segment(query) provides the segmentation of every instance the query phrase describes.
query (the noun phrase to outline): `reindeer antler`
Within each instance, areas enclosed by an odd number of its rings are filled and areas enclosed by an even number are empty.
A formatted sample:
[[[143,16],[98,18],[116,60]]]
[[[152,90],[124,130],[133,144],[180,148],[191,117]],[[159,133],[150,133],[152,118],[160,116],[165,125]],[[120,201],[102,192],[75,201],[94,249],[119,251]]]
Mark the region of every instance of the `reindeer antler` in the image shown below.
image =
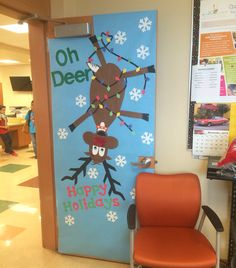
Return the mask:
[[[110,169],[116,171],[116,170],[113,166],[109,164],[105,161],[103,161],[103,165],[105,170],[104,183],[105,183],[107,179],[108,179],[110,186],[109,193],[108,191],[109,196],[113,193],[119,195],[124,201],[125,199],[125,198],[123,194],[121,192],[117,191],[115,185],[122,185],[118,181],[112,178],[110,171]],[[67,180],[74,180],[74,185],[76,185],[78,180],[78,176],[82,171],[84,177],[86,174],[86,168],[88,164],[92,161],[91,157],[82,157],[78,159],[81,160],[85,161],[84,162],[79,168],[71,168],[68,170],[75,171],[75,173],[71,176],[65,176],[61,179],[62,181]]]
[[[98,57],[101,64],[101,65],[105,65],[106,63],[105,58],[98,43],[97,37],[94,35],[89,38],[92,44],[94,45],[95,51]]]
[[[109,180],[110,188],[108,193],[110,196],[112,192],[115,194],[119,195],[124,201],[125,199],[124,195],[120,192],[116,190],[115,185],[115,184],[120,185],[121,185],[120,182],[119,182],[112,178],[110,171],[110,169],[114,170],[115,172],[116,170],[113,166],[109,164],[105,161],[103,161],[103,165],[105,170],[104,183],[105,183],[107,179]]]
[[[88,164],[92,161],[91,157],[82,157],[80,158],[79,159],[79,160],[83,160],[85,162],[78,168],[70,168],[69,170],[73,171],[77,171],[71,176],[64,176],[61,180],[63,181],[68,179],[69,180],[74,180],[74,185],[76,185],[78,180],[78,176],[83,170],[83,176],[87,175],[86,174],[86,168]]]

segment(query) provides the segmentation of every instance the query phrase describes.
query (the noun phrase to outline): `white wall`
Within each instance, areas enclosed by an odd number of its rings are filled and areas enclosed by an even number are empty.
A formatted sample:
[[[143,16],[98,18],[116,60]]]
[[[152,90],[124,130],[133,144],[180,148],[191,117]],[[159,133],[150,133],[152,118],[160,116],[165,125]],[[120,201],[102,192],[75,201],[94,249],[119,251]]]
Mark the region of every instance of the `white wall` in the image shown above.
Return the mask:
[[[12,76],[30,76],[31,78],[31,70],[30,65],[10,65],[8,66],[0,66],[0,82],[2,83],[3,95],[3,102],[6,107],[7,107],[6,112],[8,115],[9,111],[9,106],[25,106],[29,107],[33,97],[32,92],[27,92],[13,91],[11,85],[9,77]]]
[[[106,0],[99,1],[95,0],[51,0],[52,8],[52,17],[64,17],[83,16],[119,12],[149,10],[158,10],[157,71],[156,106],[156,157],[158,162],[156,171],[160,173],[191,172],[198,174],[200,178],[202,189],[202,203],[211,206],[219,215],[223,223],[225,230],[222,237],[221,253],[221,257],[226,259],[228,252],[228,235],[230,212],[230,200],[231,186],[229,182],[211,181],[206,178],[207,164],[207,160],[202,160],[192,159],[191,151],[187,150],[188,106],[189,89],[188,85],[189,75],[189,70],[191,34],[192,0],[160,0],[156,1],[152,0],[114,0],[110,1]],[[207,221],[203,231],[208,236],[212,243],[215,243],[215,233],[208,222]]]

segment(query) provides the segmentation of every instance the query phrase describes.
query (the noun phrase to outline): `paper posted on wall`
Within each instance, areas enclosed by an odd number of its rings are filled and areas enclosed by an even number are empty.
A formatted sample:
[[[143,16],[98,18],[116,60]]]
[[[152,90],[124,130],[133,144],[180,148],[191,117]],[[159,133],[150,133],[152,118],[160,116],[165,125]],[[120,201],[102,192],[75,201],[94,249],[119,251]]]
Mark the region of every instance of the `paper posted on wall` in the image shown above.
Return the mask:
[[[230,108],[230,104],[218,103],[206,103],[202,104],[195,104],[194,118],[193,141],[193,156],[222,156],[226,151],[228,147],[229,133]]]
[[[193,139],[193,155],[196,156],[223,156],[226,151],[228,147],[228,143],[229,133],[228,131],[219,131],[199,130],[194,130]]]
[[[194,101],[201,103],[202,102],[219,102],[220,100],[220,64],[213,64],[211,65],[196,65],[192,67],[192,91],[191,100]]]

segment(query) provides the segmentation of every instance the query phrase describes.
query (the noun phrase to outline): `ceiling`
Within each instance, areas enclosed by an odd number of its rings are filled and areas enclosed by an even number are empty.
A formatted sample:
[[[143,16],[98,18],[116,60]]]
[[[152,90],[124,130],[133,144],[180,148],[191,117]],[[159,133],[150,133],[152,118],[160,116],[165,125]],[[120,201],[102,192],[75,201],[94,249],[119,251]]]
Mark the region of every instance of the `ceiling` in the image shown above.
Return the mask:
[[[28,38],[28,34],[20,34],[14,33],[1,29],[0,30],[0,59],[7,59],[16,60],[20,62],[20,64],[29,64],[30,62],[29,49]],[[4,15],[0,14],[0,26],[5,25],[12,24],[16,24],[19,22],[15,19],[11,18]],[[0,65],[4,65],[2,64],[0,63]]]

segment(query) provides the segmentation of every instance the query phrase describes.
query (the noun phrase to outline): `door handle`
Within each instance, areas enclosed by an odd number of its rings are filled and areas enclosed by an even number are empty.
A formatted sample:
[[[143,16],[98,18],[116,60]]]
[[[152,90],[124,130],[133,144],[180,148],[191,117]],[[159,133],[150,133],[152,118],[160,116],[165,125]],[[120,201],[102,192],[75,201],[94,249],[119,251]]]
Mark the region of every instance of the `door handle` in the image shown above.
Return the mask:
[[[154,168],[154,166],[157,162],[154,158],[154,157],[141,156],[140,158],[139,156],[138,162],[131,162],[131,165],[136,166],[139,168]]]

